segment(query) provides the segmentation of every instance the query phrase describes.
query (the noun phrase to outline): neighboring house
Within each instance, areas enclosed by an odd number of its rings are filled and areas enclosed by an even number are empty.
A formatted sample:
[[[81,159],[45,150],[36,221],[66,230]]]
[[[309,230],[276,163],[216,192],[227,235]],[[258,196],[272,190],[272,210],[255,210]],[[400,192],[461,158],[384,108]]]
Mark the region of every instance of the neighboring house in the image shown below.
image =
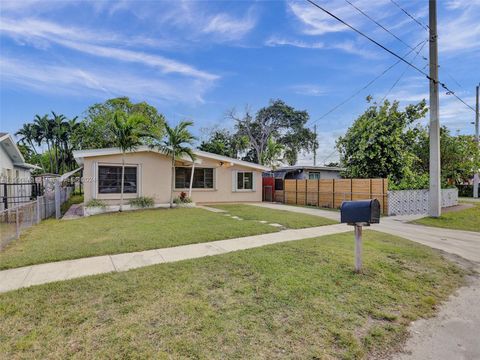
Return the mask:
[[[31,170],[41,169],[37,166],[26,163],[15,141],[11,135],[7,133],[1,132],[0,135],[0,182],[31,182]]]
[[[190,184],[192,166],[194,166],[193,184],[191,197],[195,203],[262,201],[262,172],[270,169],[261,165],[197,150],[193,150],[197,160],[193,164],[190,158],[183,158],[176,161],[174,193],[176,197],[182,192],[188,193]],[[170,198],[171,188],[171,158],[147,146],[143,146],[125,154],[125,170],[124,199],[130,199],[142,196],[153,197],[155,204],[167,204]],[[100,199],[111,205],[117,205],[120,199],[122,154],[120,150],[116,148],[74,151],[74,156],[78,164],[83,166],[84,197],[86,202],[92,199]]]
[[[292,166],[282,167],[273,171],[275,179],[308,179],[312,180],[321,179],[341,179],[340,173],[345,169],[338,167],[314,166],[303,166],[300,165],[296,166]]]
[[[26,163],[12,136],[10,134],[2,132],[0,136],[0,210],[16,205],[22,202],[29,201],[32,193],[31,185],[27,184],[32,182],[31,171],[40,168],[37,166]]]

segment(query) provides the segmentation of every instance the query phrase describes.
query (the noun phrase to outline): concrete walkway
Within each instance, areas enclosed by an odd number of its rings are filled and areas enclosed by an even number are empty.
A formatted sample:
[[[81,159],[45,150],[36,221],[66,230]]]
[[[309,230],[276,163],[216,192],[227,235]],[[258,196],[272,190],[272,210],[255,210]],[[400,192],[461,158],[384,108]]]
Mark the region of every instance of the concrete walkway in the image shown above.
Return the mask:
[[[71,220],[78,219],[83,217],[83,203],[79,204],[72,204],[62,218],[62,220]]]
[[[351,231],[350,227],[340,224],[301,229],[293,229],[267,234],[209,242],[137,252],[84,258],[29,266],[0,271],[0,292],[4,292],[30,286],[103,273],[125,271],[135,268],[164,263],[215,255],[288,241],[299,240],[338,233]]]
[[[428,246],[460,256],[468,260],[479,263],[478,271],[480,271],[480,233],[476,232],[464,231],[410,224],[411,221],[425,216],[423,215],[415,215],[411,216],[402,216],[382,217],[379,224],[372,225],[370,229],[388,233],[414,241],[421,243]],[[340,212],[318,209],[272,203],[251,203],[251,205],[259,206],[279,210],[287,210],[293,212],[319,216],[338,221],[340,220]]]

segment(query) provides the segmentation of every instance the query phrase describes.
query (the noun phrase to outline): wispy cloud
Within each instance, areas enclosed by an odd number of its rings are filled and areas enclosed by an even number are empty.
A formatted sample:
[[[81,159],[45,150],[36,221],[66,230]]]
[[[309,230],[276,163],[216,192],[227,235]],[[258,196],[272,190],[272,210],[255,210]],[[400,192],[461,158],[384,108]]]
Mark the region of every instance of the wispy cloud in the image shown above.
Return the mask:
[[[327,44],[323,42],[315,41],[308,41],[297,39],[281,38],[283,37],[272,36],[265,41],[265,45],[271,47],[284,46],[288,46],[306,49],[314,49],[335,50],[339,50],[348,53],[356,55],[369,59],[378,58],[377,52],[373,51],[370,51],[364,46],[359,45],[357,42],[348,40],[342,41],[338,41]]]
[[[479,19],[480,9],[480,1],[466,1],[458,2],[451,2],[446,4],[450,9],[450,14],[454,13],[456,16],[450,16],[447,21],[442,22],[442,26],[438,27],[439,37],[439,52],[458,54],[460,52],[476,50],[480,49],[480,23]],[[477,53],[477,58],[479,57]]]
[[[26,41],[43,48],[50,43],[55,43],[62,46],[94,56],[105,57],[120,62],[133,62],[160,69],[163,73],[177,73],[186,76],[212,81],[218,79],[218,76],[204,71],[199,70],[189,65],[158,55],[149,54],[142,52],[100,45],[98,43],[115,43],[119,42],[118,35],[98,32],[94,33],[87,30],[71,27],[65,27],[55,23],[32,19],[28,19],[21,21],[14,21],[7,19],[1,19],[5,21],[0,22],[0,32],[8,35],[17,40]],[[123,45],[145,41],[143,39],[134,39],[122,38]]]
[[[325,87],[313,84],[297,84],[299,85],[294,85],[290,87],[290,91],[291,90],[295,93],[300,95],[315,96],[322,96],[326,94],[327,93],[327,89]]]
[[[207,34],[215,34],[219,35],[223,38],[229,40],[242,38],[249,32],[253,29],[256,23],[256,19],[251,9],[244,18],[235,18],[225,13],[222,13],[215,15],[209,19],[207,21],[202,31]]]
[[[268,46],[272,47],[279,46],[289,46],[301,48],[312,49],[320,49],[325,47],[324,43],[320,42],[309,42],[301,40],[283,38],[274,36],[271,37],[265,41],[265,45]]]
[[[108,70],[92,68],[87,70],[71,65],[51,65],[35,61],[31,62],[15,58],[3,57],[0,61],[0,66],[2,70],[2,82],[23,88],[32,89],[43,92],[68,95],[83,96],[108,97],[124,95],[139,99],[150,99],[156,101],[166,101],[194,103],[204,101],[203,96],[211,84],[201,81],[191,81],[184,79],[161,77],[148,77],[136,74],[122,72],[122,76],[118,76],[119,70],[113,69]]]

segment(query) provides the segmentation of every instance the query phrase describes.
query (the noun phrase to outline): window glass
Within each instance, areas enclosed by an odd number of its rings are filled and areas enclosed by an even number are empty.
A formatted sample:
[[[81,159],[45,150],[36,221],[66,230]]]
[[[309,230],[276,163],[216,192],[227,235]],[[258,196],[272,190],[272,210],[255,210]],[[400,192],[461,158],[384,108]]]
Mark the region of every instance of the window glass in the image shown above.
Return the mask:
[[[99,193],[121,193],[121,180],[122,166],[98,166],[99,173],[98,190]],[[124,193],[137,193],[137,167],[125,166],[124,175]]]
[[[238,172],[237,175],[237,189],[240,190],[249,190],[253,189],[253,173],[251,172]]]
[[[213,168],[195,168],[194,172],[193,183],[192,188],[197,189],[206,188],[213,189]],[[185,189],[190,187],[191,172],[191,168],[177,167],[175,169],[175,189]]]
[[[314,180],[320,179],[320,173],[318,172],[309,172],[309,179]]]

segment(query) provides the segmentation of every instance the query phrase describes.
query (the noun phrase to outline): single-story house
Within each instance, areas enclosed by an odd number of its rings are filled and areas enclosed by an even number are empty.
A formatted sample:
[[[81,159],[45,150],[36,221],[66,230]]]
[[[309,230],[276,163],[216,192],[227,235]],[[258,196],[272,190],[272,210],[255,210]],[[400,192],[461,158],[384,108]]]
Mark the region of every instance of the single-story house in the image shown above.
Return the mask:
[[[18,205],[23,202],[29,201],[32,194],[32,187],[30,184],[32,180],[31,172],[36,169],[40,169],[40,167],[26,163],[24,158],[10,133],[0,132],[0,182],[3,186],[0,186],[0,210]]]
[[[341,172],[345,169],[338,167],[316,166],[308,166],[298,165],[296,166],[289,166],[278,168],[273,171],[275,178],[284,180],[287,179],[308,179],[312,180],[323,179],[341,179]]]
[[[31,172],[36,169],[40,169],[40,167],[26,163],[24,158],[16,144],[16,143],[12,136],[8,133],[0,132],[0,182],[30,182],[32,179]]]
[[[193,150],[196,158],[193,162],[188,156],[177,160],[175,166],[175,180],[174,193],[176,197],[182,192],[188,193],[190,185],[191,174],[193,168],[193,180],[191,197],[193,202],[200,203],[227,202],[249,202],[262,201],[262,172],[270,169],[266,167],[256,164],[198,150]],[[170,157],[149,146],[142,146],[125,154],[124,199],[130,199],[138,197],[150,197],[154,199],[155,204],[167,204],[170,198],[172,169]],[[86,203],[92,199],[99,199],[110,205],[118,205],[120,200],[122,152],[117,148],[98,149],[74,151],[74,156],[78,164],[83,166],[84,199]]]

